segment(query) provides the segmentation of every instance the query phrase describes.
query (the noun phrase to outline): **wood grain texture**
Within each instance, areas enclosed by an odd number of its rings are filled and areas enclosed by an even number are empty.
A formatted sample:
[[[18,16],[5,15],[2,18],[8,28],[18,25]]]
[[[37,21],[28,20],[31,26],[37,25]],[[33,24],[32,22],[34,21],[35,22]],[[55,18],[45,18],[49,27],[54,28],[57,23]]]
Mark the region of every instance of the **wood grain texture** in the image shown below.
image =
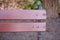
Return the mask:
[[[58,4],[58,0],[45,0],[45,7],[47,11],[47,17],[50,18],[56,18],[58,15],[57,8],[58,8],[57,4],[58,6],[57,2]]]

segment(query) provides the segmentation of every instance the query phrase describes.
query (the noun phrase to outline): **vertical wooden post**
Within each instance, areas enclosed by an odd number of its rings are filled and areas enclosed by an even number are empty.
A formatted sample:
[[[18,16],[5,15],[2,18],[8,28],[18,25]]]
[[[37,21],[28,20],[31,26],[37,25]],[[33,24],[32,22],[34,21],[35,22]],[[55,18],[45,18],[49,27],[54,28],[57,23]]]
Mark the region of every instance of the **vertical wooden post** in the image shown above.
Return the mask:
[[[45,2],[45,7],[47,11],[47,17],[50,18],[56,18],[58,16],[57,9],[57,0],[44,0]]]

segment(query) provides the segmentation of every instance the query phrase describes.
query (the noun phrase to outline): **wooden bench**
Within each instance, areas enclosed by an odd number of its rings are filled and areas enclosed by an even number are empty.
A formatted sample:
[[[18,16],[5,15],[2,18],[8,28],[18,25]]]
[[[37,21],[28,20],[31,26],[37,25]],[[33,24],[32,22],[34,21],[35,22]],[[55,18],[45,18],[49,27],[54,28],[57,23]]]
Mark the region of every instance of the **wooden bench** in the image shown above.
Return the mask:
[[[34,31],[46,31],[46,10],[0,10],[0,32],[22,32],[29,31],[27,32]]]

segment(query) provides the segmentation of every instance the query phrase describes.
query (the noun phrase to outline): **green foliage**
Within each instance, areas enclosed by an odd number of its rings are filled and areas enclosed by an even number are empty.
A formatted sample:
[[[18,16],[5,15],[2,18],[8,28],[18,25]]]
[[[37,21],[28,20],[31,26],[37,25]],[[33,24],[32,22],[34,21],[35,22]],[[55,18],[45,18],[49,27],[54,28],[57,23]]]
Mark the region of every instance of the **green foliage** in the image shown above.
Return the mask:
[[[29,2],[22,2],[24,3],[17,2],[21,5],[22,3],[24,7],[24,9],[32,10],[34,10],[38,9],[38,6],[42,6],[42,0],[32,0]]]

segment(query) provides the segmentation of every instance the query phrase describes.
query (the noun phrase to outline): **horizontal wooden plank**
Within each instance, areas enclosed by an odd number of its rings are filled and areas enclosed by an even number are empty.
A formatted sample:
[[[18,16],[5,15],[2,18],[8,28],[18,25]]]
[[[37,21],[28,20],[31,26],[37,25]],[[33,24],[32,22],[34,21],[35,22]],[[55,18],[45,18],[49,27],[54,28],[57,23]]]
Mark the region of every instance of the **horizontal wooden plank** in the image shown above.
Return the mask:
[[[44,23],[0,23],[0,32],[17,32],[30,31],[46,31],[46,22],[42,22]]]
[[[0,10],[0,19],[46,19],[46,10]]]

